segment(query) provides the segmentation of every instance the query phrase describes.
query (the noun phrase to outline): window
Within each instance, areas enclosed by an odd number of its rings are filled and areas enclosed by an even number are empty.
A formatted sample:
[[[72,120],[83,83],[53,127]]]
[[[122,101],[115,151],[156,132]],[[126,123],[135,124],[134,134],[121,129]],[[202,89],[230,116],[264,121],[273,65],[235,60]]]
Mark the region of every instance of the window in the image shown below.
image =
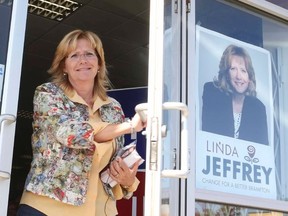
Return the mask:
[[[196,46],[199,56],[197,70],[198,76],[199,92],[197,128],[196,137],[196,155],[203,158],[210,155],[209,162],[214,167],[213,174],[205,178],[205,165],[208,161],[203,160],[204,165],[199,168],[201,164],[197,158],[196,175],[196,199],[229,203],[233,202],[241,205],[252,205],[261,208],[271,208],[288,211],[287,204],[283,205],[288,199],[288,161],[287,157],[288,153],[288,122],[287,118],[288,112],[288,84],[288,44],[287,40],[288,26],[283,22],[248,9],[241,4],[235,4],[230,1],[196,0],[196,26],[200,31],[200,38],[205,39],[207,49],[204,56],[204,48],[199,45],[199,34],[196,40]],[[260,142],[247,138],[243,140],[230,137],[224,134],[224,138],[209,132],[204,136],[207,141],[211,137],[209,143],[204,141],[200,143],[198,138],[202,135],[202,106],[203,86],[200,86],[200,76],[204,77],[213,82],[213,78],[218,76],[220,58],[225,49],[219,49],[220,44],[234,44],[244,47],[250,54],[255,71],[257,96],[266,108],[269,145],[255,145]],[[256,7],[256,2],[260,2],[257,7],[262,10],[267,4],[277,6],[276,15],[283,19],[287,16],[287,3],[276,5],[277,1],[241,1]],[[219,115],[216,111],[221,104],[214,102],[214,115]],[[255,154],[249,152],[248,146],[253,146],[257,149]],[[237,188],[227,188],[232,182],[234,187],[237,182]],[[221,123],[220,119],[215,127],[219,130]],[[219,158],[212,161],[212,155]],[[268,13],[272,13],[272,7],[270,7]],[[261,181],[269,178],[273,181]],[[260,199],[252,199],[248,197],[256,197]],[[226,196],[219,196],[219,192]],[[206,71],[200,68],[209,68]],[[214,59],[208,57],[214,55]],[[197,151],[202,148],[202,152]],[[201,51],[203,56],[201,60]],[[262,122],[259,127],[263,126]]]

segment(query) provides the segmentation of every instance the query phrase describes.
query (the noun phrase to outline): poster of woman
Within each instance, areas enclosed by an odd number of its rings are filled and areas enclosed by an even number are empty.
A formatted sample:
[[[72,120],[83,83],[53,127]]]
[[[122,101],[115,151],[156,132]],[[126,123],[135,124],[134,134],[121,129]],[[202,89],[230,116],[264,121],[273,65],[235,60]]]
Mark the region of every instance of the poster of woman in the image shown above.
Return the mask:
[[[267,50],[198,26],[197,28],[196,47],[198,84],[196,90],[199,99],[196,105],[197,118],[196,147],[196,160],[199,164],[197,168],[197,187],[208,189],[231,192],[231,186],[236,194],[246,194],[248,189],[250,195],[261,196],[269,198],[276,196],[275,173],[273,142],[273,108],[271,62],[270,54]],[[241,187],[234,187],[240,183]],[[268,161],[266,155],[270,155]],[[264,169],[258,169],[258,166]]]

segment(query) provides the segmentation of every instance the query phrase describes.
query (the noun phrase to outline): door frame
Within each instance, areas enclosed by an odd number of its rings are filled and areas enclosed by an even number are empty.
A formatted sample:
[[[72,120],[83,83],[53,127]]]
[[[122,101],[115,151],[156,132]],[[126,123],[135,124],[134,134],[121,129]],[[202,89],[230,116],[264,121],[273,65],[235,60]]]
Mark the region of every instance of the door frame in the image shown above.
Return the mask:
[[[183,178],[178,180],[179,184],[179,187],[171,189],[172,193],[178,194],[175,198],[176,202],[170,204],[177,209],[172,209],[179,213],[179,215],[187,215],[185,208],[187,204],[186,197],[186,178],[177,173],[185,173],[185,165],[181,164],[181,170],[162,170],[162,147],[163,145],[161,132],[161,128],[163,120],[163,109],[171,109],[166,107],[167,103],[163,99],[163,93],[164,67],[163,63],[164,29],[164,25],[163,21],[164,15],[164,0],[150,1],[150,19],[149,52],[148,94],[148,110],[147,114],[148,120],[146,140],[146,169],[145,192],[145,216],[156,216],[161,215],[161,177],[172,178]],[[182,74],[182,80],[179,86],[179,92],[181,92],[181,96],[180,100],[186,103],[186,71],[186,55],[187,50],[186,43],[182,40],[187,40],[186,35],[186,23],[187,19],[186,14],[186,0],[179,0],[177,1],[172,1],[172,8],[176,2],[179,7],[177,11],[180,15],[179,20],[181,20],[181,32],[178,43],[179,43],[179,71],[175,71]],[[181,134],[184,127],[183,115],[181,118],[182,125]],[[187,112],[187,107],[183,104],[177,101],[176,104],[181,104]],[[188,151],[181,149],[181,154],[188,154]],[[178,161],[182,162],[181,155],[179,155]],[[179,144],[179,148],[185,145]],[[173,104],[173,109],[177,109]],[[175,174],[166,174],[171,172]],[[193,173],[190,177],[194,177]],[[152,152],[154,148],[156,151]]]
[[[0,170],[7,174],[7,178],[0,178],[0,215],[6,215],[7,213],[8,201],[10,185],[10,176],[12,167],[12,163],[14,142],[15,128],[16,124],[15,119],[8,121],[4,115],[7,115],[13,118],[16,118],[17,114],[20,80],[22,64],[24,41],[28,4],[28,0],[20,0],[22,1],[13,0],[12,11],[10,25],[9,40],[8,44],[6,65],[5,66],[1,109],[1,117],[3,117],[3,121],[1,122],[0,139]]]
[[[160,131],[161,131],[162,113],[163,89],[163,36],[164,20],[163,22],[164,14],[164,0],[150,1],[150,20],[151,20],[149,28],[149,48],[148,83],[148,96],[147,119],[146,149],[145,192],[144,215],[147,216],[156,216],[160,215],[161,193],[160,194],[161,178],[161,174],[160,169],[162,166],[160,158],[161,158],[161,147],[162,139]],[[150,154],[154,147],[155,150],[154,154]],[[157,163],[150,163],[150,161],[154,161]],[[155,143],[150,145],[150,141]]]

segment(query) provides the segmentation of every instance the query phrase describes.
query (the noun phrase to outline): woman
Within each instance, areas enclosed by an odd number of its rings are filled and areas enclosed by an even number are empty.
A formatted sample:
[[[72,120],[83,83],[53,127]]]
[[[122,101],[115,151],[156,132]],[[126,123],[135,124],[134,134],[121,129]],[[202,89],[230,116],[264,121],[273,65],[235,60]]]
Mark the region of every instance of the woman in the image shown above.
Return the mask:
[[[115,100],[107,96],[106,89],[109,85],[102,43],[97,35],[88,31],[76,30],[67,34],[58,45],[52,65],[49,71],[52,77],[52,81],[41,85],[36,88],[34,99],[34,114],[32,142],[33,158],[30,171],[28,175],[17,215],[69,215],[86,216],[117,215],[116,203],[115,199],[130,198],[132,194],[137,188],[139,182],[136,177],[138,166],[137,161],[131,169],[119,158],[110,163],[109,172],[113,180],[117,181],[117,185],[110,190],[111,194],[106,193],[105,189],[99,177],[100,172],[108,165],[114,153],[124,144],[123,135],[136,131],[141,131],[145,125],[136,113],[130,122],[124,122],[124,116],[120,104]]]
[[[256,84],[255,75],[251,59],[248,53],[242,48],[234,45],[230,45],[224,50],[219,66],[218,79],[213,82],[209,82],[204,85],[202,114],[202,129],[205,131],[254,142],[268,145],[268,138],[267,125],[266,110],[264,105],[256,96]]]

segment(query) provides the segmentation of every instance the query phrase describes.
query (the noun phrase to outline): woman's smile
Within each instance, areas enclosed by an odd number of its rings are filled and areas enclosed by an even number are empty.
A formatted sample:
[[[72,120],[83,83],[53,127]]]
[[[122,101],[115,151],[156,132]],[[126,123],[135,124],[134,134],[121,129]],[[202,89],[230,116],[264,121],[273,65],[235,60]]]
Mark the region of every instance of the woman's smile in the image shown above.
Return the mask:
[[[245,64],[244,58],[239,56],[234,55],[234,56],[231,57],[231,66],[229,71],[230,79],[230,83],[234,90],[239,94],[244,94],[248,88],[249,82],[249,77]]]

